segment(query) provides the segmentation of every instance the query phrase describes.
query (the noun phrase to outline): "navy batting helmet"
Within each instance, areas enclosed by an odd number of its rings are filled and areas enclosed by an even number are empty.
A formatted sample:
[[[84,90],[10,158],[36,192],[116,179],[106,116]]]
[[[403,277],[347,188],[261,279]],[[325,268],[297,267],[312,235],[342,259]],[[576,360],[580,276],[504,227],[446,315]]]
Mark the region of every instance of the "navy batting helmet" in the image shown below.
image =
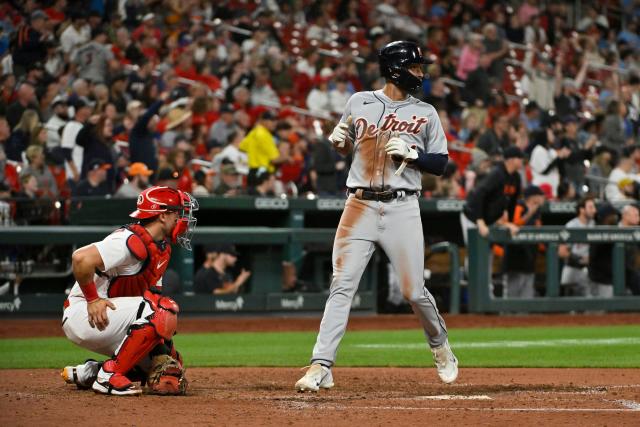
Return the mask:
[[[412,73],[408,71],[408,67],[413,64],[427,64],[431,62],[422,56],[421,50],[416,43],[408,41],[395,41],[384,46],[378,53],[379,63],[381,75],[406,92],[414,92],[421,88],[422,84],[422,79],[413,75]]]

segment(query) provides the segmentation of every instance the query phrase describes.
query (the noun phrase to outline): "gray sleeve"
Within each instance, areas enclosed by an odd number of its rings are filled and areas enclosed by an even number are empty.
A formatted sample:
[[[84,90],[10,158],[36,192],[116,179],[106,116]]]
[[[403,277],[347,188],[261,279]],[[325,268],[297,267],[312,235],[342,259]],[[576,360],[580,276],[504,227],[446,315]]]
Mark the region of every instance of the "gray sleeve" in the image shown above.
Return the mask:
[[[346,122],[349,116],[352,115],[351,108],[352,104],[355,94],[349,98],[349,99],[346,105],[342,116],[340,120],[340,122]]]
[[[425,151],[427,153],[443,154],[448,155],[447,142],[437,111],[430,105],[431,113],[425,131],[426,132]]]

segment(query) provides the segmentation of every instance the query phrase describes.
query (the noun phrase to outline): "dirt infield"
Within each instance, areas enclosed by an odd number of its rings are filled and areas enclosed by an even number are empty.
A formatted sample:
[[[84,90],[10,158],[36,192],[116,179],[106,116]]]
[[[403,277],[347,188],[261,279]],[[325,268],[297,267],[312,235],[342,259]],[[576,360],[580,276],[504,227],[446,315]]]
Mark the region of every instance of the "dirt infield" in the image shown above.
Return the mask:
[[[131,398],[104,397],[64,384],[56,370],[0,370],[0,411],[7,426],[58,425],[74,422],[84,425],[271,425],[368,425],[517,425],[595,425],[638,426],[640,418],[640,369],[461,369],[458,381],[450,386],[439,382],[434,368],[337,368],[333,369],[336,388],[316,394],[298,394],[292,386],[302,373],[296,368],[189,368],[190,390],[187,397],[144,396]],[[640,314],[608,314],[604,315],[498,316],[446,316],[449,328],[490,327],[640,324]],[[231,318],[181,318],[179,332],[285,331],[317,330],[320,316],[309,317]],[[0,338],[19,337],[62,336],[58,320],[4,320],[0,321]],[[414,316],[356,316],[350,320],[349,330],[419,328]]]
[[[189,395],[184,397],[168,397],[146,396],[125,398],[107,397],[80,390],[62,383],[56,370],[0,370],[0,381],[3,385],[0,407],[5,425],[17,426],[78,424],[107,426],[114,425],[324,425],[341,426],[368,425],[515,425],[594,425],[637,426],[640,418],[640,374],[638,370],[624,369],[462,369],[457,384],[447,386],[439,383],[434,369],[382,368],[335,368],[336,388],[316,394],[298,394],[291,389],[301,372],[294,368],[224,368],[224,369],[190,369],[191,386]]]

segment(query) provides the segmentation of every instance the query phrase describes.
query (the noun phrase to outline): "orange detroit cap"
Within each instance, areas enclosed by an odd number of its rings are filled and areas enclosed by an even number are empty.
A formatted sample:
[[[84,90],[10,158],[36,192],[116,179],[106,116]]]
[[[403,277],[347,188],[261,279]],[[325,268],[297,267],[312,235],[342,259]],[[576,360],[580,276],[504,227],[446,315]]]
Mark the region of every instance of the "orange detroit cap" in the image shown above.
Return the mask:
[[[128,175],[131,176],[143,175],[144,176],[149,176],[153,174],[153,170],[148,169],[148,168],[145,163],[140,162],[136,162],[132,164],[131,164],[129,168]]]

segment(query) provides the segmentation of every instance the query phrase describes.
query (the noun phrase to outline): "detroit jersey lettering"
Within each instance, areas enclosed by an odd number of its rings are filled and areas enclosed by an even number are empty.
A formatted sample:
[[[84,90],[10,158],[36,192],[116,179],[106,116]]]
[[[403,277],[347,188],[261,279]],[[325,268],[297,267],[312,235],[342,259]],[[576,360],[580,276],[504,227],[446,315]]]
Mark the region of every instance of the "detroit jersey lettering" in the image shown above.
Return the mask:
[[[355,93],[348,102],[340,122],[346,122],[348,117],[352,116],[352,123],[351,135],[355,135],[353,159],[346,185],[350,188],[369,188],[377,191],[402,189],[409,190],[421,190],[421,172],[414,168],[409,167],[399,176],[393,175],[402,163],[386,155],[385,145],[390,137],[396,135],[420,152],[448,154],[445,135],[437,113],[434,107],[411,96],[401,101],[393,101],[384,94],[382,90]]]

